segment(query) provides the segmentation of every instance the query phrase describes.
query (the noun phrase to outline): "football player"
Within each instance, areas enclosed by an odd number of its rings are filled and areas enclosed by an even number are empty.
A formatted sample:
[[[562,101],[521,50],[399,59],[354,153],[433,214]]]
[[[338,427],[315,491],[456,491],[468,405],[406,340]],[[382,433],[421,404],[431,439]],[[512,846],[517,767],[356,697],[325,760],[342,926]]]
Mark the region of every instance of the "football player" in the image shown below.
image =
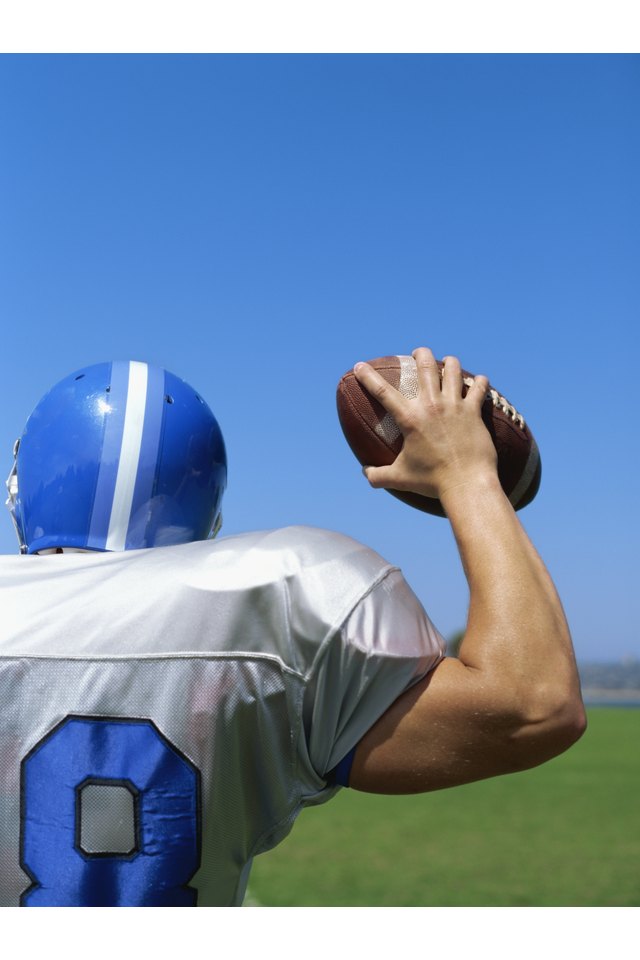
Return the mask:
[[[430,350],[415,350],[420,386],[417,398],[407,401],[366,364],[356,365],[356,376],[398,422],[406,442],[393,466],[366,470],[370,484],[440,497],[453,528],[470,588],[468,623],[458,660],[444,657],[444,642],[395,565],[345,536],[303,526],[215,540],[228,468],[219,424],[201,396],[176,375],[140,362],[106,362],[77,371],[52,388],[36,406],[15,449],[15,462],[6,485],[22,556],[0,558],[3,619],[0,624],[0,775],[0,902],[6,905],[241,905],[253,857],[285,838],[302,808],[329,800],[342,785],[373,792],[401,793],[427,791],[531,767],[566,749],[584,730],[584,715],[570,636],[554,586],[497,481],[495,450],[479,413],[488,382],[479,376],[463,400],[460,363],[447,357],[442,385]]]

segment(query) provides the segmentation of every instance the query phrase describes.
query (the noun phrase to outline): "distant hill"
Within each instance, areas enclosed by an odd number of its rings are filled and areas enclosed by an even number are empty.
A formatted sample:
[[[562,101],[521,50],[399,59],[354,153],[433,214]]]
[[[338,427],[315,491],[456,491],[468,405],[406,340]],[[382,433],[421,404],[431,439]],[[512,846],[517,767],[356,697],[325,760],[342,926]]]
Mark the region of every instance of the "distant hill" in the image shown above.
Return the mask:
[[[579,667],[583,696],[586,703],[606,702],[614,704],[620,702],[640,704],[640,660],[630,659],[621,662],[601,663],[580,663]]]

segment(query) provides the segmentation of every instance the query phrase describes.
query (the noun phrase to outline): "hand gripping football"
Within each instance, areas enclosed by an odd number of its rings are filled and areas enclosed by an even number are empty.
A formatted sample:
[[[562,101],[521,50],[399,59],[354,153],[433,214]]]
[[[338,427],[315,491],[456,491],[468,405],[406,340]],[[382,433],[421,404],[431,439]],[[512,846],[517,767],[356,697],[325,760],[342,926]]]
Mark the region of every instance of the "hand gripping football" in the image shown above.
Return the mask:
[[[498,457],[498,476],[503,489],[516,511],[532,501],[539,488],[541,476],[541,461],[537,445],[521,414],[497,391],[490,387],[482,408],[482,417],[495,445]],[[391,464],[402,449],[403,437],[393,418],[360,384],[351,370],[340,379],[337,391],[337,404],[339,420],[345,436],[353,452],[362,465],[383,466]],[[416,365],[412,356],[388,356],[368,361],[370,365],[405,397],[416,397],[418,388]],[[391,494],[417,509],[440,516],[446,516],[439,500],[414,493],[389,490]],[[463,397],[472,382],[473,375],[463,370]],[[437,361],[441,377],[443,364]]]

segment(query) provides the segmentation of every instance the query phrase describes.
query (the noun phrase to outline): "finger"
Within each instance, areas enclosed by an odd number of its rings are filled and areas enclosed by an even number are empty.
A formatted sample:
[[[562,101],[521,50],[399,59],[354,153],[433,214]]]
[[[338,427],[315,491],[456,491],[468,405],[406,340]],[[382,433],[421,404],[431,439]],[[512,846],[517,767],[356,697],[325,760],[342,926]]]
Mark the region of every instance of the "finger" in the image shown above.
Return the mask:
[[[459,360],[456,357],[448,356],[442,359],[444,364],[443,370],[442,387],[442,394],[453,400],[462,398],[462,391],[463,385],[461,368]]]
[[[389,384],[375,369],[365,362],[358,362],[354,368],[354,374],[359,383],[398,421],[402,416],[406,402],[401,393]]]
[[[472,386],[471,384],[466,395],[466,402],[476,406],[480,409],[488,393],[490,386],[488,378],[483,375],[478,375],[473,378]]]
[[[441,389],[439,367],[432,352],[429,348],[421,347],[415,349],[412,354],[416,363],[417,375],[420,391],[424,393],[429,399],[435,399],[440,393]]]

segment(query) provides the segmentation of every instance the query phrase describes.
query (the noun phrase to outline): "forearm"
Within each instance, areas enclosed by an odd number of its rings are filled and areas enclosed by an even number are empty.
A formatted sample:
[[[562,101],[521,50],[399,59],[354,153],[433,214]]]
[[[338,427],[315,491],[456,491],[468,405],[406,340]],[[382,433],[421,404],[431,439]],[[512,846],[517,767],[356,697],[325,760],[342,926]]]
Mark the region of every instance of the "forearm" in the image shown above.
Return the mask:
[[[524,711],[533,724],[568,707],[573,711],[580,700],[579,681],[570,634],[560,600],[551,578],[494,475],[456,486],[441,496],[455,535],[470,591],[468,624],[458,657],[466,667],[483,672],[489,684],[497,686],[507,707],[511,701],[515,711]]]

